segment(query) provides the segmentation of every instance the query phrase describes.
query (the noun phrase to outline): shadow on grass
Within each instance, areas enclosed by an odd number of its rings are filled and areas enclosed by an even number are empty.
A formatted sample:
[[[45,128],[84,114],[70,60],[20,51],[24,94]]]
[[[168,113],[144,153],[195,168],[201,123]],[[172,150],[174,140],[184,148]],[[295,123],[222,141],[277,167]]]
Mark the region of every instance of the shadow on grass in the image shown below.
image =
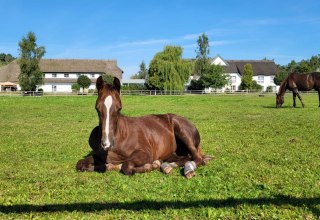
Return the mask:
[[[61,204],[55,204],[35,205],[31,204],[9,205],[0,205],[0,212],[7,214],[14,213],[45,212],[61,212],[65,211],[70,212],[76,211],[85,212],[92,212],[108,210],[130,210],[132,211],[149,210],[176,209],[195,208],[199,207],[216,208],[222,208],[226,207],[235,208],[241,204],[257,206],[264,205],[269,205],[284,206],[289,205],[297,207],[307,207],[315,216],[320,216],[320,207],[316,207],[320,205],[320,198],[298,198],[280,195],[273,198],[249,198],[237,199],[233,198],[225,199],[212,199],[196,201],[151,201],[147,200],[132,202],[93,202],[83,203]]]

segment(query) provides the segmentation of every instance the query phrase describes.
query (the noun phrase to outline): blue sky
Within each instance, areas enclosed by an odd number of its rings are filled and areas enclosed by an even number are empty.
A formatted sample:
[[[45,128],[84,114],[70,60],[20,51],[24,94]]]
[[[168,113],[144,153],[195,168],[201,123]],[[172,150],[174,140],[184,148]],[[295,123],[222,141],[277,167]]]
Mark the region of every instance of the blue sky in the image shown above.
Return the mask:
[[[0,53],[10,53],[14,56],[18,56],[18,42],[30,31],[36,33],[38,46],[45,46],[46,50],[45,58],[63,59],[67,58],[92,59],[117,59],[119,67],[124,70],[124,78],[128,78],[139,70],[139,65],[143,60],[147,65],[156,53],[162,51],[165,45],[174,45],[183,47],[183,58],[195,58],[198,36],[204,33],[209,37],[210,45],[210,58],[218,54],[225,59],[274,59],[277,64],[287,64],[292,60],[299,61],[320,54],[320,0],[302,0],[237,1],[226,0],[222,1],[205,0],[72,0],[0,0]]]

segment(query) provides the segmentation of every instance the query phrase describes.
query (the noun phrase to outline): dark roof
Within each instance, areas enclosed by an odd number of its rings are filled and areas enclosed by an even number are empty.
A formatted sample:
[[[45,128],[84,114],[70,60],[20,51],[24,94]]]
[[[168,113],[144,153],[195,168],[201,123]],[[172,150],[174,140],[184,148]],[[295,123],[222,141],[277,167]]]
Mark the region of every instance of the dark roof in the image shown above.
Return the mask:
[[[123,71],[117,66],[117,60],[105,60],[71,59],[42,59],[40,62],[40,69],[45,73],[102,73],[111,74],[122,80],[122,75]],[[18,82],[18,77],[20,74],[20,68],[16,59],[7,65],[0,68],[0,82],[8,81],[13,82]],[[62,82],[67,82],[64,78]]]
[[[226,64],[225,69],[226,73],[237,73],[241,75],[242,77],[244,70],[244,66],[247,64],[251,64],[252,66],[254,76],[259,75],[266,75],[264,76],[275,75],[277,72],[277,67],[274,61],[272,60],[226,60],[227,66]]]

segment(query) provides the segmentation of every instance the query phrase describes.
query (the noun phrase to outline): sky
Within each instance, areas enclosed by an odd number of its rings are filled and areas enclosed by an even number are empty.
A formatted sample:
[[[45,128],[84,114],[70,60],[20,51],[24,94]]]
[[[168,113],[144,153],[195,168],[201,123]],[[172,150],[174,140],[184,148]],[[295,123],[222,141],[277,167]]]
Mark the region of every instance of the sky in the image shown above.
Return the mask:
[[[298,61],[311,58],[311,56],[320,54],[320,0],[298,0],[239,1],[225,0],[221,1],[207,0],[0,0],[0,53],[9,53],[16,57],[20,56],[18,42],[31,31],[35,33],[38,46],[44,46],[46,50],[45,59],[116,59],[119,67],[124,71],[123,79],[128,79],[137,72],[142,61],[148,66],[155,54],[162,51],[166,45],[181,46],[183,49],[183,58],[196,58],[197,40],[202,33],[208,35],[210,48],[210,57],[220,56],[226,60],[257,60],[265,58],[274,60],[276,64],[286,65],[292,60]]]

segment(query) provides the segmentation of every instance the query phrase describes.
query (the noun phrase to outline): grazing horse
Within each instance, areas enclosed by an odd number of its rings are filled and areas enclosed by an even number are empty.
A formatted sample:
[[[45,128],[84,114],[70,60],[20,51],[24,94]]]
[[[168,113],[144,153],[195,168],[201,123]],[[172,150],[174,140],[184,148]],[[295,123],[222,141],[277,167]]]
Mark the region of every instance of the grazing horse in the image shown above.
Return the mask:
[[[281,107],[284,102],[284,95],[287,89],[293,92],[293,107],[296,107],[296,97],[297,95],[302,105],[304,108],[304,104],[301,97],[299,93],[299,91],[308,91],[313,89],[317,91],[318,91],[319,101],[319,108],[320,106],[320,72],[312,72],[314,73],[305,74],[291,73],[281,84],[278,92],[276,95],[276,106],[277,108]]]
[[[89,144],[93,151],[93,155],[90,155],[84,159],[77,161],[76,169],[82,171],[91,171],[120,170],[127,175],[131,175],[137,173],[147,172],[159,168],[161,164],[157,163],[159,161],[165,162],[174,166],[187,166],[186,163],[191,161],[197,166],[205,165],[206,161],[213,158],[201,154],[200,137],[198,130],[193,124],[183,117],[172,114],[162,114],[150,115],[139,117],[127,117],[121,114],[122,105],[120,97],[120,83],[119,79],[115,77],[112,85],[104,83],[102,77],[98,77],[96,84],[98,95],[95,107],[97,111],[99,119],[99,126],[95,127],[91,133],[89,140]]]

